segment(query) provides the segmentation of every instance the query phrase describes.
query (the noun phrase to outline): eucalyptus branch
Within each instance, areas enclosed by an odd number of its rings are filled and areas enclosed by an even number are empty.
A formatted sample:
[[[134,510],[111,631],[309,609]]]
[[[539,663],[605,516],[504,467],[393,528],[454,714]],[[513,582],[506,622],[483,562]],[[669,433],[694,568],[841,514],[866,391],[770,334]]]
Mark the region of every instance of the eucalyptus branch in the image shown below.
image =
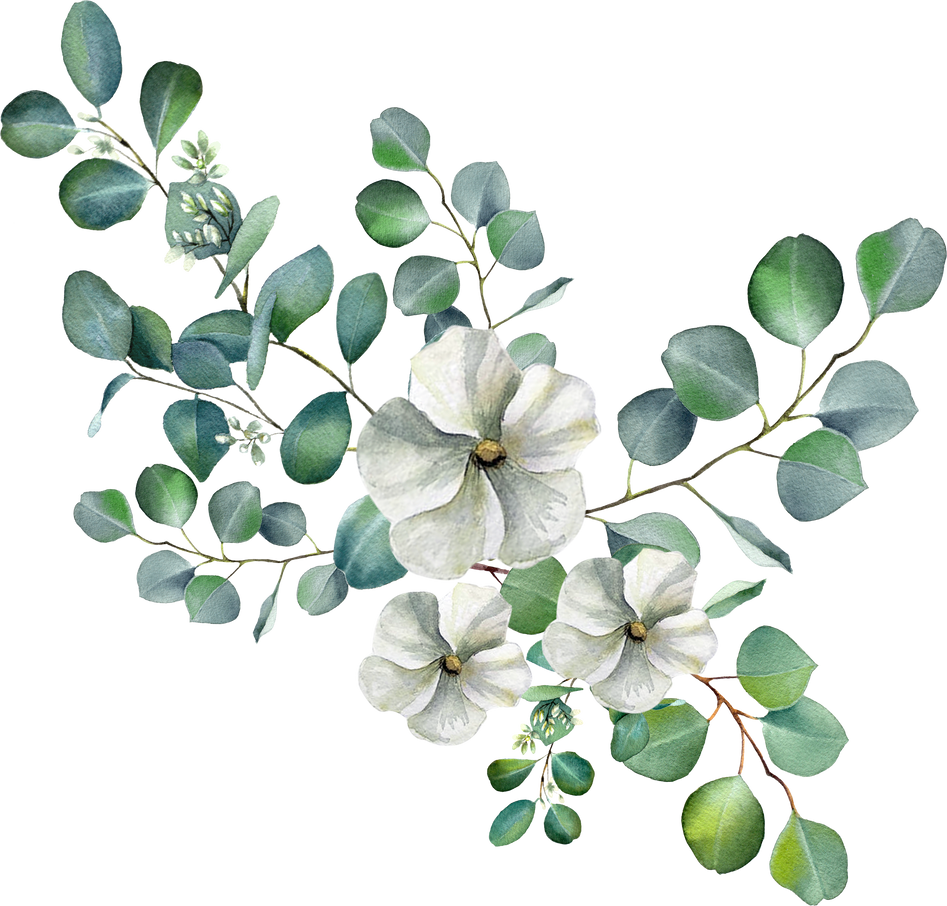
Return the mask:
[[[260,563],[287,564],[295,561],[333,553],[333,550],[317,550],[311,553],[301,554],[282,559],[266,558],[248,558],[236,559],[226,556],[221,543],[221,556],[214,556],[201,551],[192,545],[191,548],[186,548],[169,541],[152,541],[134,532],[134,537],[152,546],[168,547],[192,555],[197,555],[203,558],[205,563],[213,562],[243,565],[250,563]]]
[[[303,350],[299,348],[280,341],[271,339],[269,344],[274,345],[290,350],[322,370],[337,382],[340,386],[363,406],[371,415],[375,415],[375,410],[357,394],[353,388],[328,367]]]
[[[244,388],[239,384],[235,382],[234,386],[244,394],[250,401],[261,417],[280,431],[284,430],[282,427],[265,413],[247,389]]]
[[[236,280],[234,280],[230,284],[234,291],[237,298],[241,310],[245,312],[248,310],[248,302],[246,293],[241,294],[241,290],[237,287]],[[212,259],[217,266],[222,276],[226,275],[226,270],[216,256],[212,256]]]
[[[153,182],[162,192],[168,198],[168,192],[159,180],[157,176],[148,166],[126,139],[104,121],[99,118],[98,122],[102,126],[124,147],[128,149],[134,157],[139,167],[146,172]]]

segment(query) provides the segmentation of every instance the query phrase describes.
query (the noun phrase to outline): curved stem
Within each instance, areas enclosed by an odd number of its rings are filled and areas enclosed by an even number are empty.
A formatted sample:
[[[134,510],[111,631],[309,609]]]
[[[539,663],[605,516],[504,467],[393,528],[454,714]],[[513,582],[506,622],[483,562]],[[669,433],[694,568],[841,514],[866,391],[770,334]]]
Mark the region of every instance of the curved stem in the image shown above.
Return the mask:
[[[337,382],[340,386],[363,406],[371,415],[375,415],[375,410],[356,393],[352,387],[325,365],[303,350],[299,348],[277,340],[270,340],[270,344],[274,345],[290,350],[322,370]]]
[[[230,284],[236,295],[241,310],[245,312],[248,310],[248,304],[246,296],[247,295],[241,294],[235,280]],[[212,256],[212,259],[217,266],[222,276],[226,275],[226,270],[216,256]]]
[[[168,198],[168,192],[158,179],[156,175],[145,163],[128,141],[122,137],[119,133],[106,123],[100,119],[99,124],[109,131],[114,138],[124,147],[128,149],[134,157],[139,167],[145,171],[155,184],[162,192]]]
[[[281,431],[284,430],[281,426],[266,414],[255,400],[251,394],[239,384],[235,383],[234,386],[244,394],[250,401],[262,418],[274,426],[277,430]]]
[[[248,558],[236,559],[226,556],[221,543],[221,556],[215,556],[197,550],[194,546],[187,548],[168,541],[152,541],[134,532],[134,537],[152,546],[168,547],[190,555],[197,555],[205,559],[201,565],[212,562],[238,564],[238,568],[249,563],[263,563],[286,564],[295,561],[322,555],[332,554],[333,550],[323,551],[317,549],[315,552],[297,555],[283,559],[265,558]]]

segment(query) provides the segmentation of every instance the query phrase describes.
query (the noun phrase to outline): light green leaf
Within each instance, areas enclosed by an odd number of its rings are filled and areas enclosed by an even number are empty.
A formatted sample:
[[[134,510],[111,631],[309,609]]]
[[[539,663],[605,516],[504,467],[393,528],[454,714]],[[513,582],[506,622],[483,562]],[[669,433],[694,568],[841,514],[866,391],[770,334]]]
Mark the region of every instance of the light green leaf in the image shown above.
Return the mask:
[[[273,291],[261,306],[258,301],[255,307],[247,356],[247,377],[248,387],[251,391],[256,390],[262,377],[266,362],[271,330],[271,320],[277,295]]]
[[[70,341],[80,350],[92,356],[121,362],[128,355],[132,340],[133,318],[128,306],[103,279],[88,271],[76,271],[67,278],[64,288],[64,299],[62,311],[63,326]]]
[[[414,190],[400,182],[391,180],[381,180],[368,186],[357,196],[356,215],[365,232],[379,244],[388,247],[402,247],[420,236],[430,222],[430,218],[419,196]]]
[[[310,568],[300,577],[297,588],[297,600],[301,608],[311,615],[322,615],[334,609],[346,598],[349,586],[344,572],[331,563]]]
[[[202,96],[202,82],[199,73],[188,65],[164,61],[153,65],[145,75],[140,91],[140,107],[144,125],[157,155],[161,153],[188,119]]]
[[[712,619],[725,616],[744,603],[760,595],[767,580],[755,582],[737,580],[726,585],[711,598],[703,608],[708,617]]]
[[[275,624],[277,612],[276,603],[277,589],[265,599],[261,607],[261,610],[253,631],[253,635],[255,642],[259,642],[260,638],[271,630]]]
[[[502,792],[508,792],[522,784],[529,775],[538,760],[520,759],[500,759],[492,762],[487,769],[487,776],[492,787],[496,790]]]
[[[91,438],[100,430],[103,414],[105,409],[120,389],[121,389],[129,382],[136,379],[133,375],[126,373],[117,376],[110,381],[104,392],[100,408],[90,423],[87,434]]]
[[[56,153],[66,147],[78,133],[75,123],[65,107],[57,98],[45,92],[33,90],[20,94],[4,108],[0,117],[0,137],[7,146],[16,153],[29,158],[43,158]]]
[[[872,234],[860,244],[856,253],[856,266],[859,281],[872,321],[885,313],[910,311],[926,304],[936,291],[942,279],[947,252],[943,238],[933,229],[924,227],[914,218],[905,220],[887,230]]]
[[[547,702],[554,701],[568,694],[583,691],[583,687],[576,687],[560,685],[536,685],[530,687],[522,696],[522,701],[533,702]]]
[[[672,388],[662,388],[645,392],[631,400],[618,412],[618,429],[619,437],[630,458],[652,466],[660,465],[671,461],[687,447],[693,436],[698,418],[682,404]]]
[[[425,343],[429,343],[436,339],[450,326],[472,327],[471,323],[465,314],[456,308],[452,306],[443,311],[428,315],[424,323],[424,335]]]
[[[761,626],[751,632],[742,643],[737,660],[737,672],[741,684],[747,693],[765,708],[772,710],[787,708],[796,703],[804,693],[811,674],[817,665],[788,635],[770,626]]]
[[[581,822],[577,813],[571,808],[562,804],[554,804],[548,808],[544,821],[544,830],[548,838],[554,842],[562,844],[569,844],[579,837],[581,833]]]
[[[834,254],[819,241],[803,234],[796,237],[786,237],[775,244],[757,265],[751,277],[748,288],[748,298],[751,314],[767,332],[785,342],[804,349],[835,319],[841,304],[844,284],[841,266]]]
[[[218,347],[208,341],[196,340],[190,340],[172,344],[172,362],[174,370],[184,383],[195,389],[212,389],[233,385],[234,381],[228,361]]]
[[[173,371],[172,356],[172,340],[169,327],[160,315],[142,306],[130,306],[132,318],[132,335],[129,356],[135,363],[148,368],[164,370],[169,372]]]
[[[297,414],[285,431],[280,443],[280,455],[284,470],[292,480],[305,484],[314,484],[328,480],[338,470],[346,451],[351,434],[351,418],[344,392],[330,392],[315,398]]]
[[[668,347],[662,355],[662,362],[670,377],[675,391],[683,405],[696,416],[711,420],[726,420],[739,414],[759,401],[758,375],[754,355],[748,342],[740,333],[726,326],[705,326],[682,331],[671,338]]]
[[[219,298],[234,279],[247,265],[263,244],[274,224],[279,206],[279,199],[274,195],[254,204],[248,212],[232,240],[232,244],[227,260],[227,268],[214,298]]]
[[[793,706],[782,710],[771,711],[760,719],[765,743],[772,760],[779,768],[801,776],[813,776],[831,767],[837,759],[848,738],[841,724],[827,708],[803,695]]]
[[[185,592],[185,602],[191,622],[222,624],[235,620],[239,614],[240,606],[239,594],[231,582],[223,577],[214,575],[195,576],[187,586]]]
[[[138,569],[137,580],[140,597],[146,600],[159,603],[171,603],[184,600],[186,587],[195,576],[195,567],[174,551],[162,550],[145,557]]]
[[[507,351],[519,369],[525,369],[531,365],[539,363],[554,367],[556,360],[556,345],[542,334],[538,333],[530,333],[517,338],[508,344]]]
[[[770,872],[776,882],[792,891],[804,902],[813,906],[823,900],[836,898],[845,888],[848,878],[848,857],[841,837],[829,827],[801,817],[794,810],[787,824],[777,839],[770,862]]]
[[[459,295],[460,281],[457,265],[453,261],[431,256],[413,256],[402,263],[396,274],[393,287],[393,303],[406,315],[431,314],[443,311],[451,306]]]
[[[381,277],[375,272],[352,278],[339,293],[337,309],[337,335],[343,358],[351,365],[365,353],[379,333],[385,321],[387,305],[387,296]]]
[[[696,567],[700,560],[700,548],[696,538],[680,519],[670,514],[662,513],[647,513],[623,523],[604,523],[610,552],[625,565],[644,548],[654,548],[659,550],[680,552],[692,567]]]
[[[476,229],[486,226],[495,215],[502,211],[508,210],[510,205],[510,187],[506,176],[498,162],[474,162],[457,173],[452,184],[451,201],[455,209]]]
[[[348,507],[339,523],[334,544],[334,561],[337,567],[343,571],[350,586],[361,589],[380,587],[401,578],[407,571],[396,559],[392,553],[389,539],[390,523],[379,511],[369,496],[365,496]]]
[[[655,780],[670,782],[686,776],[697,763],[704,745],[708,728],[708,721],[689,704],[681,700],[665,699],[654,709],[644,712],[649,731],[649,741],[641,752],[624,762],[625,766],[637,773]]]
[[[711,505],[712,510],[725,525],[736,543],[752,563],[764,567],[772,567],[779,566],[791,573],[792,571],[789,555],[766,537],[755,524],[740,517],[729,516]]]
[[[198,501],[198,492],[191,478],[181,470],[162,464],[154,464],[141,472],[136,485],[135,496],[140,507],[147,517],[157,523],[181,529],[192,515]]]
[[[284,344],[294,330],[326,305],[330,297],[334,279],[332,261],[321,246],[316,246],[280,267],[267,278],[260,291],[256,305],[260,307],[260,300],[266,300],[272,293],[276,294],[270,329],[274,336]]]
[[[489,840],[495,846],[507,845],[519,839],[528,829],[533,819],[535,811],[535,801],[527,800],[520,800],[510,804],[500,812],[492,824],[489,834]]]
[[[263,519],[259,488],[245,481],[239,481],[221,488],[215,492],[208,503],[209,517],[216,534],[222,543],[238,543],[248,541],[260,530]]]
[[[304,511],[298,504],[287,502],[280,502],[270,504],[263,508],[261,525],[259,533],[267,542],[279,546],[292,546],[298,543],[305,536],[307,529],[307,523]]]
[[[574,752],[556,752],[551,759],[551,764],[553,779],[560,790],[564,793],[575,796],[582,795],[588,792],[594,780],[594,770],[590,762]]]
[[[370,129],[373,143],[372,152],[374,160],[382,167],[398,171],[423,171],[427,169],[426,164],[430,146],[430,133],[421,120],[401,108],[392,107],[384,110],[378,118],[371,120]]]
[[[199,481],[205,481],[216,465],[230,449],[229,445],[218,443],[215,438],[219,434],[229,434],[229,427],[223,411],[216,404],[196,398],[192,400],[180,400],[174,403],[166,410],[163,420],[164,431],[173,449]]]
[[[824,393],[816,416],[825,427],[846,435],[858,452],[880,444],[895,436],[908,425],[918,411],[906,380],[893,368],[880,361],[861,361],[842,366],[832,377]]]
[[[682,815],[682,826],[685,839],[700,864],[705,868],[721,874],[738,870],[750,862],[759,852],[764,837],[765,823],[762,807],[740,775],[718,779],[702,785],[687,798]]]
[[[796,519],[802,521],[813,521],[827,516],[868,488],[862,476],[858,453],[851,441],[843,435],[827,429],[819,429],[795,442],[786,451],[778,464],[776,477],[778,494],[785,509]]]
[[[152,182],[123,163],[109,159],[96,158],[82,161],[70,170],[60,183],[59,196],[62,207],[77,226],[84,229],[103,230],[133,218],[141,208]]]
[[[500,589],[501,596],[512,606],[510,625],[512,630],[526,634],[539,634],[555,619],[559,592],[567,572],[555,558],[548,558],[530,567],[523,569],[510,569]]]
[[[114,26],[108,17],[96,3],[85,0],[73,4],[64,23],[61,41],[61,48],[64,64],[75,86],[87,101],[98,108],[112,98],[120,82],[122,71],[121,49]]]
[[[83,492],[73,511],[74,519],[81,529],[94,540],[104,543],[110,542],[135,532],[131,509],[125,496],[118,490],[111,489],[97,492]]]
[[[544,257],[544,241],[538,219],[535,211],[506,210],[498,213],[492,218],[487,226],[487,236],[491,252],[499,264],[512,269],[525,270],[534,268],[541,264]]]
[[[228,363],[246,361],[252,332],[253,318],[248,312],[232,309],[207,314],[192,322],[181,332],[180,341],[205,341],[215,346],[221,353]]]
[[[543,288],[532,293],[521,308],[509,317],[515,317],[525,312],[539,310],[550,306],[561,300],[565,293],[566,288],[573,278],[559,278]]]
[[[647,745],[650,737],[649,724],[644,714],[621,714],[613,726],[612,736],[610,748],[612,758],[617,761],[624,762],[641,752]]]

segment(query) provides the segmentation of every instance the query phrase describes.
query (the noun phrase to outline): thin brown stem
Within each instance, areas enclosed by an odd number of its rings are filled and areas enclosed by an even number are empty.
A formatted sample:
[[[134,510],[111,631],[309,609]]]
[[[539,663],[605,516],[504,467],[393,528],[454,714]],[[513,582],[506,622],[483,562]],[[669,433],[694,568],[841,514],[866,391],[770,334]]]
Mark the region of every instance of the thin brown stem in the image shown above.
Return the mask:
[[[315,556],[331,554],[332,550],[324,551],[318,550],[312,553],[301,554],[283,559],[263,558],[252,558],[234,559],[225,555],[222,544],[221,556],[214,556],[198,550],[192,546],[191,548],[184,547],[168,541],[153,541],[137,534],[133,535],[148,545],[167,547],[192,555],[197,555],[204,558],[204,563],[216,562],[221,563],[244,565],[250,563],[263,563],[286,564],[298,560],[307,559]]]
[[[337,382],[340,386],[363,406],[371,415],[375,415],[375,410],[356,393],[353,388],[328,367],[300,348],[275,340],[270,340],[270,344],[284,348],[295,353],[309,362],[322,370]]]
[[[155,173],[151,170],[126,139],[123,138],[119,133],[106,123],[100,119],[99,124],[109,131],[114,138],[124,147],[128,149],[134,157],[139,167],[145,171],[155,184],[162,192],[168,198],[168,192],[158,179]]]
[[[280,431],[284,430],[282,427],[265,413],[250,393],[240,385],[235,383],[235,385],[251,402],[261,417]]]
[[[245,312],[248,310],[248,305],[246,296],[241,294],[235,280],[230,284],[236,295],[241,310]],[[211,256],[217,266],[222,276],[226,275],[226,270],[216,256]]]

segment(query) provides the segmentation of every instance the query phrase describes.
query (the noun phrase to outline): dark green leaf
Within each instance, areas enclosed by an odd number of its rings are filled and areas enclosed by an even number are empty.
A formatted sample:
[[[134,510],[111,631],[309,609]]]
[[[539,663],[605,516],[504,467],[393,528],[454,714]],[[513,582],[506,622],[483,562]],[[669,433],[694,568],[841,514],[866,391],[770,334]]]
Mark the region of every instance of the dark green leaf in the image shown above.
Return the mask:
[[[169,372],[173,371],[172,358],[172,342],[170,330],[167,324],[161,316],[142,306],[131,306],[132,324],[131,346],[128,355],[135,363],[148,368],[165,370]]]
[[[643,712],[649,728],[649,741],[641,752],[624,762],[625,766],[637,773],[655,780],[669,782],[687,776],[696,764],[703,748],[708,728],[708,721],[689,704],[680,700],[666,699],[654,709]]]
[[[174,403],[166,410],[163,421],[164,432],[176,453],[199,481],[204,481],[230,448],[216,441],[216,435],[230,433],[225,414],[216,404],[196,398],[192,400],[181,400]]]
[[[369,496],[365,496],[348,507],[339,523],[334,544],[334,561],[337,567],[343,571],[350,586],[361,589],[380,587],[401,578],[407,571],[396,559],[392,553],[389,539],[390,523],[379,511]]]
[[[523,306],[509,318],[515,317],[523,313],[548,307],[560,301],[564,295],[567,285],[572,282],[572,278],[559,278],[543,288],[532,293],[527,299]]]
[[[231,242],[242,222],[239,205],[232,191],[222,184],[206,181],[197,188],[189,182],[173,182],[169,185],[165,216],[165,235],[169,246],[179,246],[199,260],[231,252]],[[220,234],[220,245],[214,245],[202,231],[210,224],[215,226]],[[213,206],[215,202],[223,206],[216,192],[225,195],[232,210],[224,214]],[[208,220],[202,224],[195,220],[202,214],[207,214]]]
[[[556,360],[556,345],[542,334],[538,333],[530,333],[517,338],[508,344],[507,350],[517,367],[524,369],[533,364],[539,363],[554,367]]]
[[[75,86],[87,101],[98,108],[112,98],[120,82],[122,71],[121,48],[112,22],[96,3],[83,0],[72,5],[64,23],[61,40],[61,48],[64,64]]]
[[[581,822],[577,813],[571,808],[562,804],[554,804],[548,808],[544,821],[544,830],[548,838],[554,842],[562,844],[569,844],[579,837],[581,833]]]
[[[172,344],[172,363],[175,371],[184,383],[195,389],[210,389],[229,386],[234,383],[229,363],[218,347],[207,341],[191,340]]]
[[[300,577],[297,588],[297,600],[301,608],[311,615],[322,615],[334,609],[346,598],[349,586],[344,572],[332,564],[311,567]]]
[[[299,505],[291,502],[279,502],[267,505],[262,511],[262,521],[259,533],[269,543],[280,546],[292,546],[298,543],[306,534],[307,524],[305,513]]]
[[[708,617],[712,619],[725,616],[734,610],[743,603],[760,595],[767,580],[754,582],[738,580],[727,584],[711,598],[703,608]]]
[[[85,533],[94,540],[104,543],[110,542],[135,532],[131,509],[125,496],[118,490],[111,489],[98,492],[82,492],[79,503],[75,506],[73,514],[76,522]]]
[[[279,206],[279,199],[274,195],[254,204],[246,215],[233,238],[225,272],[214,298],[219,298],[229,285],[246,266],[263,244],[274,224]]]
[[[529,688],[522,696],[522,700],[529,702],[546,702],[553,701],[565,695],[579,691],[583,691],[583,687],[576,687],[561,685],[536,685]]]
[[[614,723],[610,748],[612,758],[617,761],[624,762],[641,752],[646,746],[650,737],[648,721],[643,714],[620,714],[619,719]]]
[[[208,503],[209,517],[216,534],[222,543],[238,543],[250,540],[260,529],[263,517],[259,489],[247,481],[239,481],[226,486],[215,492]]]
[[[799,700],[805,690],[812,672],[817,665],[788,635],[770,626],[761,626],[749,634],[741,645],[736,666],[740,682],[746,692],[765,708],[772,710],[787,708]]]
[[[674,390],[669,387],[646,392],[634,398],[618,412],[618,427],[619,437],[631,459],[653,466],[664,464],[672,460],[686,448],[692,439],[697,422],[697,416],[693,414],[681,403]]]
[[[67,278],[64,288],[64,301],[62,311],[62,319],[65,331],[70,341],[82,351],[95,357],[121,361],[128,355],[132,339],[133,319],[128,306],[103,279],[88,271],[76,271]]]
[[[239,614],[240,604],[239,596],[234,585],[223,577],[214,575],[201,575],[192,579],[185,589],[185,602],[191,622],[218,624],[228,623],[236,619]]]
[[[535,802],[530,800],[520,800],[510,804],[500,812],[492,824],[489,834],[489,840],[495,846],[507,845],[519,839],[528,829],[532,821],[535,811]]]
[[[182,528],[193,514],[198,498],[197,489],[190,477],[182,471],[164,464],[155,464],[144,469],[138,479],[135,492],[137,502],[146,516],[155,522],[177,528]]]
[[[270,327],[272,333],[281,342],[285,342],[294,330],[325,306],[330,297],[334,279],[333,267],[329,256],[321,246],[316,246],[274,271],[263,284],[257,302],[257,306],[275,292],[276,296]]]
[[[0,137],[12,151],[29,158],[43,158],[56,153],[68,145],[78,132],[72,118],[63,104],[56,98],[44,92],[35,90],[20,94],[4,108],[0,117]]]
[[[305,484],[320,483],[330,478],[340,466],[348,445],[351,433],[351,418],[346,400],[346,392],[330,392],[315,398],[297,414],[285,431],[281,440],[280,453],[284,471],[292,480]]]
[[[275,590],[263,602],[259,616],[254,628],[253,633],[254,639],[258,643],[261,636],[269,632],[274,627],[277,612],[276,603],[276,599],[277,591]]]
[[[192,322],[181,332],[180,341],[204,341],[214,345],[221,353],[227,363],[246,361],[252,332],[253,317],[247,312],[233,309],[228,309],[203,316]]]
[[[555,619],[559,592],[567,572],[555,558],[547,558],[531,567],[523,569],[512,569],[507,575],[499,591],[512,608],[510,629],[526,634],[539,634]]]
[[[555,783],[562,792],[574,796],[582,795],[588,792],[594,780],[594,770],[590,762],[574,752],[556,752],[551,759],[552,775]]]
[[[402,247],[420,236],[430,222],[430,218],[419,196],[414,190],[400,182],[391,180],[381,180],[368,186],[357,196],[356,215],[366,233],[379,244],[388,247]]]
[[[149,601],[161,603],[170,603],[184,600],[186,587],[194,577],[196,568],[174,551],[162,550],[145,557],[137,571],[137,580],[140,597]]]
[[[654,548],[665,551],[676,551],[682,553],[692,567],[696,567],[700,560],[700,547],[695,537],[681,520],[671,514],[661,513],[645,514],[623,523],[606,523],[605,527],[610,553],[626,564],[644,548]]]
[[[448,327],[453,326],[472,327],[471,322],[463,312],[452,306],[441,312],[428,315],[424,323],[424,338],[426,343],[434,342]]]
[[[60,184],[59,192],[60,204],[76,225],[83,229],[104,230],[118,223],[132,219],[139,211],[153,183],[149,180],[123,163],[114,160],[97,158],[81,161],[66,174]]]
[[[843,727],[827,708],[803,695],[795,704],[788,708],[770,712],[761,718],[761,722],[765,743],[772,760],[777,767],[801,776],[812,776],[826,770],[834,764],[848,739]]]
[[[500,264],[511,269],[526,270],[534,268],[541,264],[544,257],[544,241],[538,219],[535,211],[530,212],[514,210],[506,210],[498,213],[490,221],[487,227],[487,236],[491,252]]]
[[[110,381],[104,392],[100,408],[90,423],[87,433],[89,437],[93,437],[100,430],[103,414],[105,409],[119,390],[123,388],[130,381],[136,379],[133,375],[126,373],[117,376]]]
[[[145,128],[158,156],[162,152],[188,119],[202,96],[202,82],[199,73],[188,65],[164,61],[153,65],[145,75],[140,91],[140,108]]]
[[[492,787],[496,790],[502,792],[508,792],[522,784],[532,770],[538,760],[520,759],[500,759],[492,762],[487,769],[487,776]]]
[[[376,273],[370,273],[351,279],[339,293],[337,312],[337,335],[341,351],[346,362],[352,364],[363,355],[380,332],[386,318],[387,295],[380,276]]]
[[[451,192],[451,201],[458,213],[477,229],[485,227],[496,214],[509,209],[510,203],[510,187],[506,176],[498,162],[474,162],[458,172],[453,181]]]
[[[534,664],[552,672],[555,672],[544,655],[542,648],[542,642],[540,639],[530,647],[526,655],[527,660]]]
[[[791,573],[791,562],[788,554],[768,539],[755,524],[740,517],[729,516],[715,507],[710,507],[725,525],[736,543],[747,557],[758,566],[767,567],[779,566]]]
[[[843,842],[838,834],[827,826],[802,818],[794,810],[787,824],[777,839],[770,862],[770,872],[776,882],[792,891],[804,902],[813,906],[823,900],[836,898],[845,888],[848,878],[848,858]]]
[[[432,256],[413,256],[402,263],[396,274],[393,287],[393,303],[406,315],[431,314],[443,311],[451,306],[458,296],[460,289],[460,281],[457,265],[452,261]]]
[[[851,441],[843,435],[827,429],[819,429],[795,442],[785,452],[777,468],[777,490],[783,506],[798,521],[812,521],[827,516],[868,488],[862,476],[859,455]]]
[[[682,826],[685,839],[700,864],[705,868],[721,874],[738,870],[750,862],[758,854],[764,838],[765,824],[762,807],[740,775],[717,779],[701,786],[688,797],[682,813]]]
[[[393,107],[385,109],[378,118],[371,120],[370,129],[373,143],[372,152],[375,161],[384,168],[399,171],[423,171],[427,169],[426,163],[430,145],[429,131],[419,119],[401,108]]]
[[[277,294],[273,291],[261,306],[258,299],[254,312],[247,358],[247,382],[250,390],[256,390],[262,377],[266,362],[271,330],[271,320]]]

